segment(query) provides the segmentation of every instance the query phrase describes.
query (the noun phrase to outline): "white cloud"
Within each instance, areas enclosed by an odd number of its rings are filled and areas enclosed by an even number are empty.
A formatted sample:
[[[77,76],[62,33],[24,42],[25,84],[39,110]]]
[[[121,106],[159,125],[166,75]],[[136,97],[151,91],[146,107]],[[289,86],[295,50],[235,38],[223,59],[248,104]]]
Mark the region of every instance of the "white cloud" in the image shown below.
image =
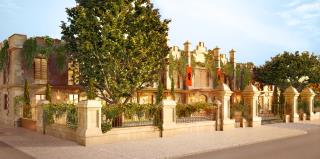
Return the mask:
[[[295,10],[299,12],[307,12],[318,11],[316,12],[320,11],[320,1],[314,1],[316,2],[306,3],[302,4],[296,7]]]
[[[0,9],[8,9],[6,10],[11,9],[19,9],[20,7],[16,2],[15,0],[1,0],[0,3]]]
[[[298,30],[302,30],[304,39],[305,38],[309,38],[309,39],[314,42],[316,41],[320,41],[320,27],[319,29],[320,21],[320,0],[314,0],[312,1],[300,3],[291,7],[288,8],[288,10],[279,13],[279,14],[286,23],[288,26],[296,28]]]
[[[293,1],[288,4],[287,3],[287,7],[293,7],[301,3],[301,0],[297,0]]]
[[[157,2],[164,14],[173,16],[172,26],[175,26],[175,17],[181,18],[182,16],[185,24],[184,28],[190,28],[190,30],[184,34],[194,34],[191,32],[197,32],[200,34],[207,32],[222,34],[230,34],[230,32],[247,37],[259,42],[275,46],[282,46],[287,48],[299,45],[307,45],[306,42],[288,31],[278,27],[272,23],[267,23],[253,11],[254,7],[246,6],[237,1],[232,1],[233,3],[226,1],[216,1],[204,0],[200,1],[188,0],[161,0],[163,1]],[[290,22],[294,25],[301,22],[299,20]],[[205,30],[212,27],[212,30]],[[181,21],[181,19],[176,19]],[[291,39],[293,40],[286,40]]]
[[[320,12],[320,0],[316,0],[318,1],[315,1],[307,3],[301,3],[298,5],[293,6],[289,8],[289,10],[281,12],[279,14],[287,23],[290,26],[295,26],[299,25],[303,26],[304,25],[308,25],[313,24],[319,22]]]

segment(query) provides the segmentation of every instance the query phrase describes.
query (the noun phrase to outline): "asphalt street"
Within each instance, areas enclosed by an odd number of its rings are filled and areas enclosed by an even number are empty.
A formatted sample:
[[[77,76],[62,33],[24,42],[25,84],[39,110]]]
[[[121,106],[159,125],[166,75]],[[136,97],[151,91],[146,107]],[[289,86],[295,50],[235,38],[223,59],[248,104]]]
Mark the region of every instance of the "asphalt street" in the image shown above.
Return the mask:
[[[246,159],[320,159],[320,128],[316,128],[308,131],[308,134],[300,136],[277,140],[260,143],[238,147],[225,149],[223,150],[218,150],[210,152],[188,156],[180,157],[186,159]]]
[[[0,141],[0,159],[34,159],[33,157],[25,153],[14,148],[9,145],[7,145],[7,144]]]

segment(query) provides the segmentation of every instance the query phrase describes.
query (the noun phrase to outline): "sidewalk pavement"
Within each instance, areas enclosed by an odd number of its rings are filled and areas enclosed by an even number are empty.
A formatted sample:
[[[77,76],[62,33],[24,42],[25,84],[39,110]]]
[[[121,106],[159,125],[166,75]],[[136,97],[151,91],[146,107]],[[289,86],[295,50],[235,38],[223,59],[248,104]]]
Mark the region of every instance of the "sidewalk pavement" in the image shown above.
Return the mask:
[[[200,133],[190,133],[164,138],[149,139],[136,141],[129,141],[110,144],[97,145],[85,147],[81,146],[76,143],[45,135],[43,135],[26,130],[22,128],[6,128],[0,125],[0,141],[5,143],[36,158],[43,159],[92,159],[134,159],[171,158],[176,157],[220,149],[256,143],[266,141],[296,136],[306,134],[308,130],[320,127],[320,120],[301,123],[279,124],[275,124],[253,128],[240,128],[228,130],[222,132]]]

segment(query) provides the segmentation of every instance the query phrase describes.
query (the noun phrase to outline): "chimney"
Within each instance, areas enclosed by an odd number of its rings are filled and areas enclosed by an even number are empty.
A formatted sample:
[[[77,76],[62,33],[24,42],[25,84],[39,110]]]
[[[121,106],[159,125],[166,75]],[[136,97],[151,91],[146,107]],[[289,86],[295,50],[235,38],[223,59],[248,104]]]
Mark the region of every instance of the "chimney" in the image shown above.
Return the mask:
[[[213,51],[214,54],[214,58],[216,65],[217,68],[220,68],[220,53],[219,52],[220,48],[216,47]]]
[[[235,64],[235,50],[233,49],[231,49],[229,53],[230,62],[231,64]]]
[[[187,40],[184,44],[184,48],[185,56],[188,57],[188,66],[191,66],[191,50],[190,52],[191,43]]]
[[[236,70],[235,54],[236,51],[233,49],[231,49],[229,53],[230,54],[229,57],[230,55],[229,59],[230,57],[230,62],[232,65],[234,69],[233,70],[232,76],[233,74],[231,85],[231,90],[234,91],[237,89],[236,78],[236,73],[235,68]]]

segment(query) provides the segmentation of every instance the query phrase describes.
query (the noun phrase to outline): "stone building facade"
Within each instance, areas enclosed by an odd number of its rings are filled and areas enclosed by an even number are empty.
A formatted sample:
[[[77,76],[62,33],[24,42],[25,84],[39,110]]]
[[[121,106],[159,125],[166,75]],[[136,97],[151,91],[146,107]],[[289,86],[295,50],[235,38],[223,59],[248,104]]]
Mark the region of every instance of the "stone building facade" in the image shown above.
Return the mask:
[[[9,47],[8,64],[0,73],[0,121],[9,125],[14,125],[17,118],[21,116],[21,112],[16,109],[15,97],[23,95],[25,80],[28,80],[30,88],[30,97],[31,101],[33,118],[35,118],[37,113],[35,107],[36,104],[41,100],[45,98],[45,91],[47,82],[52,88],[52,101],[56,103],[63,102],[77,103],[80,99],[85,99],[85,95],[75,83],[71,82],[72,73],[67,69],[60,74],[56,68],[55,57],[51,56],[47,59],[39,56],[34,58],[34,62],[31,68],[27,67],[26,63],[22,57],[22,50],[24,42],[27,40],[27,35],[15,34],[8,38]],[[39,44],[43,43],[43,39],[37,37],[37,43]],[[61,42],[58,40],[54,40],[55,45]]]
[[[61,102],[76,103],[87,98],[84,92],[74,80],[74,72],[68,68],[62,73],[57,71],[55,56],[51,54],[48,59],[39,56],[34,58],[34,62],[31,68],[27,67],[26,63],[22,57],[22,50],[24,42],[27,40],[27,35],[14,34],[8,38],[9,47],[8,66],[4,69],[0,71],[0,122],[10,125],[15,125],[15,121],[21,116],[21,112],[17,112],[15,104],[15,97],[23,95],[24,89],[24,84],[25,80],[29,80],[30,90],[31,105],[34,106],[41,100],[45,98],[45,91],[47,82],[52,88],[52,102],[57,103]],[[174,75],[174,85],[175,89],[174,96],[174,100],[178,103],[211,102],[215,99],[214,92],[215,88],[212,74],[209,73],[209,70],[202,66],[196,65],[193,69],[191,86],[186,86],[183,77],[177,74]],[[221,54],[219,48],[215,48],[211,50],[207,49],[203,42],[199,42],[194,50],[191,49],[191,43],[187,41],[184,45],[183,51],[176,46],[171,47],[170,53],[175,59],[179,59],[183,54],[188,56],[188,62],[190,66],[192,58],[197,63],[205,63],[205,55],[209,55],[213,57],[217,64],[216,68],[221,68],[224,64],[231,63],[232,67],[236,67],[235,52],[232,48],[229,53],[229,60],[225,54]],[[147,103],[155,104],[156,98],[157,87],[155,83],[154,85],[137,92],[131,101],[142,104]],[[265,109],[270,109],[272,101],[272,87],[264,87],[259,98],[260,105]],[[173,98],[170,94],[171,84],[172,81],[169,77],[168,68],[165,74],[164,89],[166,98]],[[234,103],[241,94],[237,87],[235,81],[228,84],[234,94],[230,101]],[[41,45],[44,41],[40,38],[36,38],[37,43]],[[32,109],[33,118],[37,114],[36,109]],[[61,41],[56,39],[53,44],[57,45]],[[0,48],[3,46],[0,42]],[[69,63],[65,66],[69,67]]]

